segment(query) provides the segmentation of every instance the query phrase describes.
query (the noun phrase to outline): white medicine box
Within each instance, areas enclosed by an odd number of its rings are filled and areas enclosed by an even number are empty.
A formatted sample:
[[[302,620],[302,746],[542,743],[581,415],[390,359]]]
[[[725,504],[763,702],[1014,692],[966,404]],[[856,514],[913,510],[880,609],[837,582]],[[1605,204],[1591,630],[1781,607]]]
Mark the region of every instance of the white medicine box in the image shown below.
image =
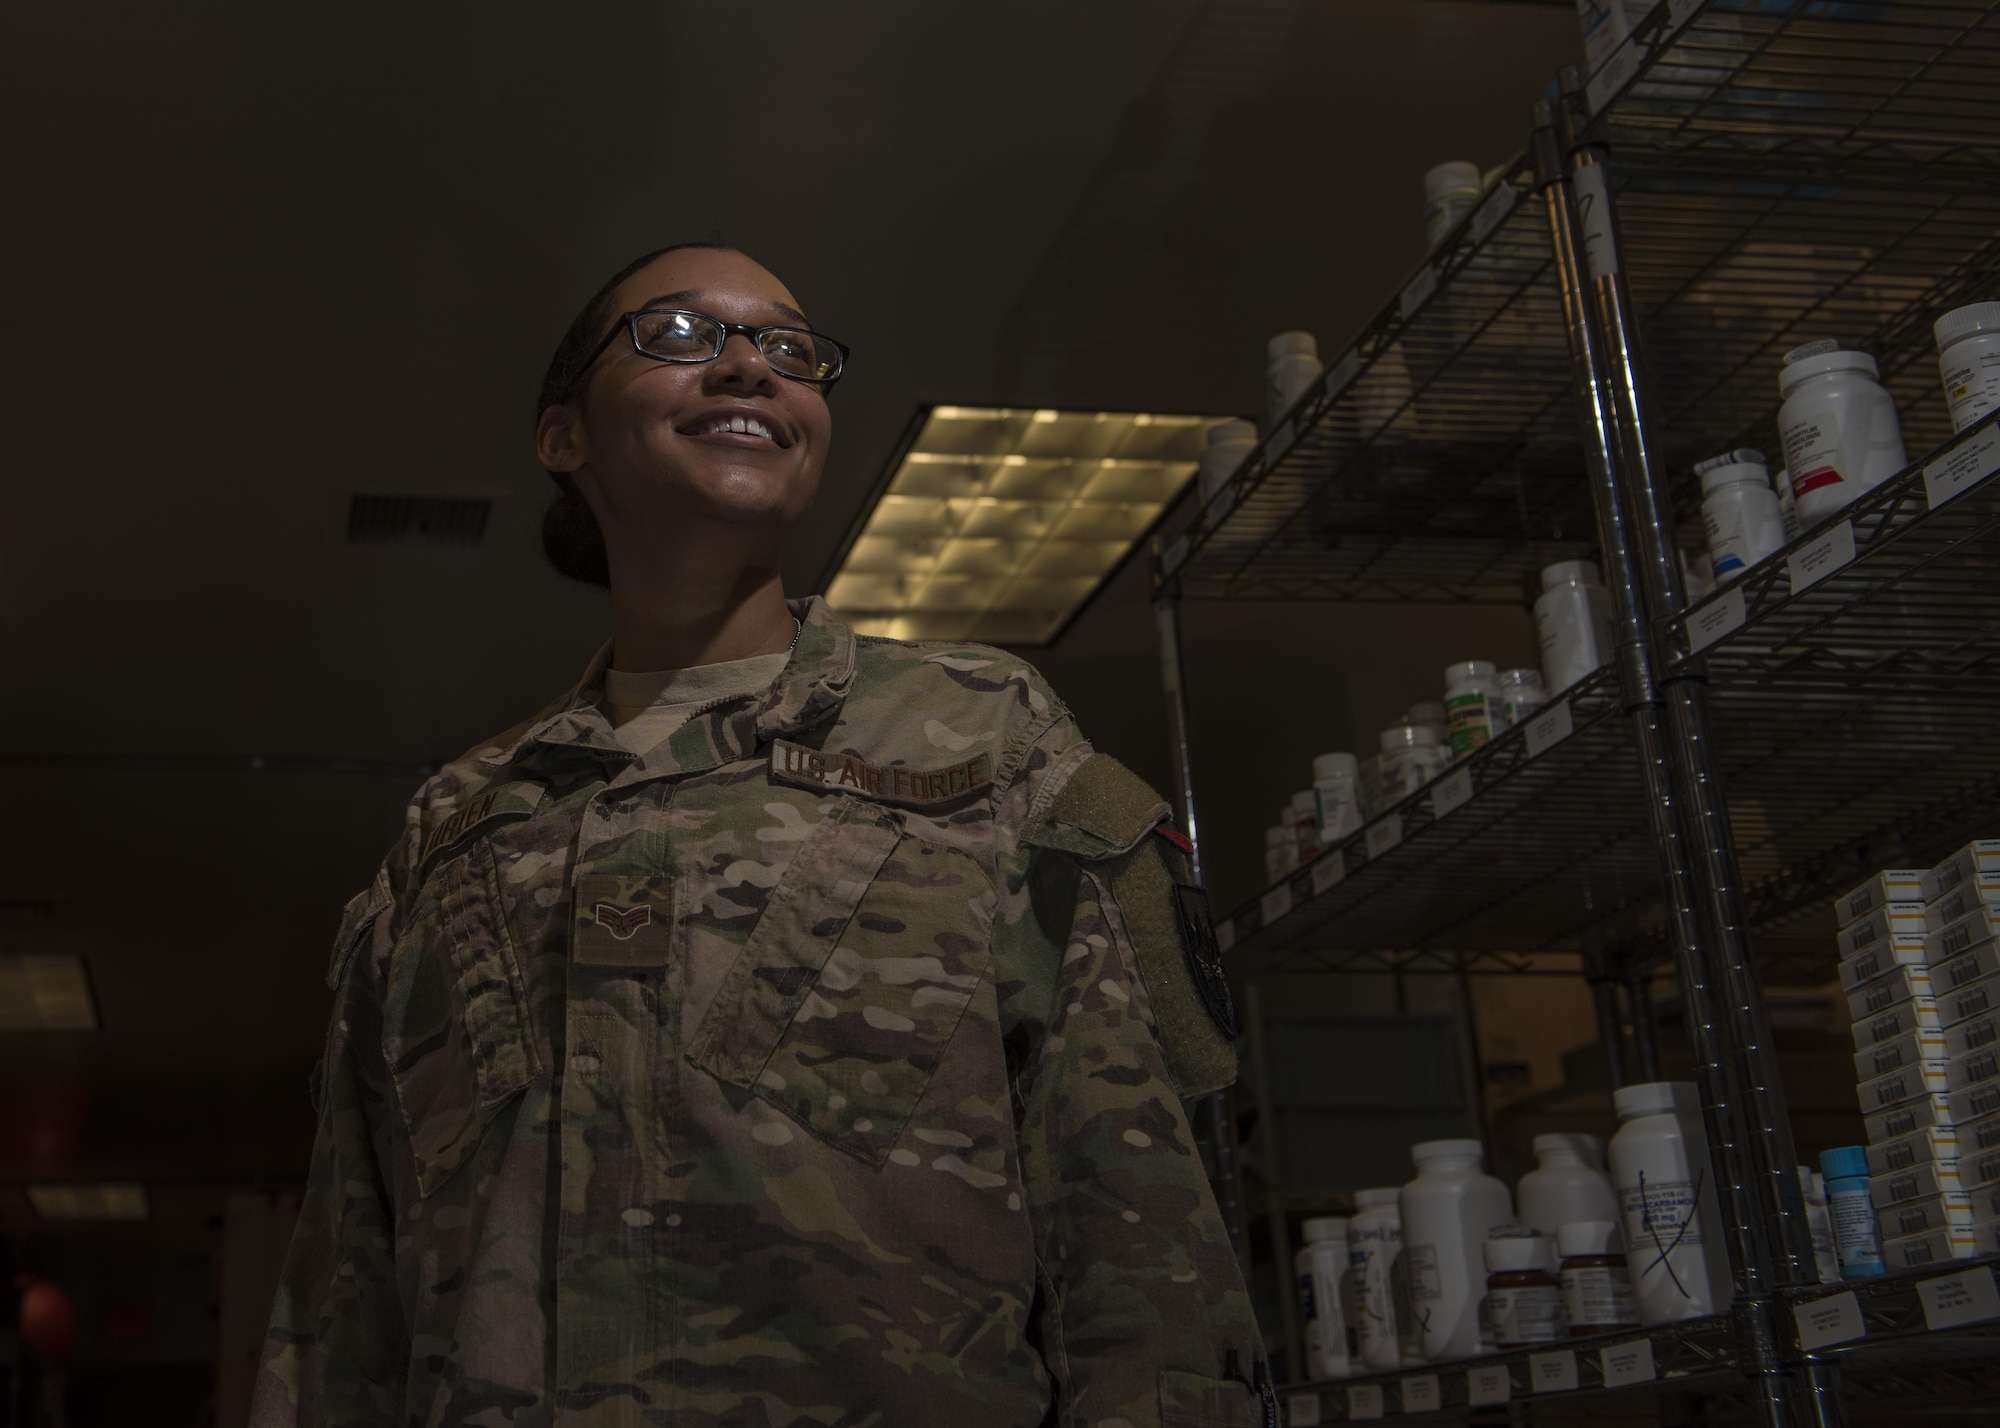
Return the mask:
[[[1887,904],[1867,914],[1837,931],[1836,939],[1841,955],[1850,956],[1896,933],[1921,934],[1929,931],[1926,907],[1922,902],[1897,902]]]
[[[1925,1130],[1950,1129],[1954,1126],[1949,1102],[1943,1094],[1918,1096],[1878,1110],[1869,1110],[1865,1117],[1866,1137],[1871,1145],[1897,1140]]]
[[[1973,841],[1939,864],[1922,878],[1920,897],[1925,902],[1935,901],[1954,890],[1968,880],[1977,880],[1980,873],[2000,873],[2000,839],[1984,839]]]
[[[1933,875],[1932,870],[1912,869],[1884,870],[1835,900],[1835,909],[1838,925],[1845,928],[1864,915],[1892,902],[1926,902],[1923,888]]]
[[[1852,991],[1894,967],[1901,965],[1928,966],[1931,961],[1928,939],[1921,933],[1892,934],[1840,959],[1839,974],[1844,988]]]
[[[1982,904],[1978,908],[1932,932],[1926,934],[1927,961],[1933,965],[1941,963],[1966,951],[1976,944],[2000,936],[2000,909]]]
[[[1914,1031],[1942,1031],[1934,998],[1924,996],[1898,1003],[1862,1019],[1855,1020],[1851,1026],[1856,1048],[1865,1049],[1887,1042]]]
[[[1928,1265],[1975,1257],[1978,1253],[1978,1239],[1970,1224],[1911,1236],[1885,1239],[1883,1243],[1883,1258],[1890,1270],[1920,1269]]]

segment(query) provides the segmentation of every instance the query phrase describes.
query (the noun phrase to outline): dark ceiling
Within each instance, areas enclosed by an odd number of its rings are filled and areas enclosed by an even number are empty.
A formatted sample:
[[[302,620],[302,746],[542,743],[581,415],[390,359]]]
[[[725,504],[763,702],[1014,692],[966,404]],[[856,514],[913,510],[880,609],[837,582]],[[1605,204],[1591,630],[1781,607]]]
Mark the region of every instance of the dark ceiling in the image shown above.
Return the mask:
[[[100,1004],[101,1032],[0,1036],[0,1225],[29,1213],[4,1187],[35,1179],[139,1178],[159,1188],[282,1184],[300,1176],[311,1129],[304,1087],[326,1011],[324,952],[342,901],[369,876],[423,767],[524,716],[571,679],[605,633],[603,602],[541,566],[534,531],[549,486],[530,455],[531,400],[549,350],[583,296],[629,254],[681,237],[719,235],[766,257],[823,326],[855,347],[823,493],[786,566],[794,590],[808,589],[916,405],[931,400],[1257,412],[1265,335],[1305,326],[1330,349],[1357,329],[1422,252],[1421,172],[1446,157],[1496,164],[1525,141],[1528,104],[1580,47],[1568,7],[1441,0],[1019,0],[1003,5],[508,4],[436,6],[13,6],[6,19],[5,391],[14,435],[0,467],[0,764],[11,806],[0,873],[0,944],[84,953]],[[1191,611],[1189,636],[1213,872],[1224,903],[1252,889],[1266,816],[1322,748],[1355,746],[1469,652],[1533,658],[1532,636],[1518,614],[1380,609]],[[1138,561],[1041,663],[1100,743],[1163,784],[1169,776],[1143,567]],[[344,524],[353,492],[485,495],[495,504],[477,548],[349,545]]]

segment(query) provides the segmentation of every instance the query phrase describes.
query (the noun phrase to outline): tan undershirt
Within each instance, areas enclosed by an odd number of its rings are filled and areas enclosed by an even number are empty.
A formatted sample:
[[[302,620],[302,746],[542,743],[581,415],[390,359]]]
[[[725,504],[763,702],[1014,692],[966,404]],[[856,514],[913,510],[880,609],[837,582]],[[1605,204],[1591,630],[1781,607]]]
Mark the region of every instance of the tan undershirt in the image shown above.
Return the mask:
[[[789,660],[789,650],[773,654],[679,670],[648,672],[605,671],[599,706],[613,726],[621,746],[641,754],[673,734],[700,709],[721,699],[761,692],[775,682]]]

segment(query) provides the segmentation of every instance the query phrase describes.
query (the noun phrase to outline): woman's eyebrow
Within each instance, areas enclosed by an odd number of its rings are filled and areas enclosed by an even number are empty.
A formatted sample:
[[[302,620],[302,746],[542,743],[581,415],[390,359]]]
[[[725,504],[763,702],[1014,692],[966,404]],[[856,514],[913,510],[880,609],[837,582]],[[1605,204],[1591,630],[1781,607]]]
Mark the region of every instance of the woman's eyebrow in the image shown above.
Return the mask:
[[[664,306],[675,306],[700,299],[702,295],[699,290],[684,290],[652,297],[643,303],[641,310]],[[787,304],[773,301],[770,306],[809,330],[811,325],[805,314]]]

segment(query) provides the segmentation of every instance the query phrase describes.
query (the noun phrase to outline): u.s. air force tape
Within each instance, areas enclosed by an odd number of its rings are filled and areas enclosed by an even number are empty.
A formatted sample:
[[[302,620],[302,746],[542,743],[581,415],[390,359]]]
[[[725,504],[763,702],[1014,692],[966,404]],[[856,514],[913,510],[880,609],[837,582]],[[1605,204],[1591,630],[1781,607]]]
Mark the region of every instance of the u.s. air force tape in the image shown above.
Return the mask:
[[[778,781],[830,792],[848,792],[860,797],[921,809],[954,803],[988,787],[994,782],[992,757],[983,751],[962,762],[937,769],[923,770],[900,764],[882,765],[869,763],[853,755],[817,750],[779,740],[772,745],[771,774]]]

